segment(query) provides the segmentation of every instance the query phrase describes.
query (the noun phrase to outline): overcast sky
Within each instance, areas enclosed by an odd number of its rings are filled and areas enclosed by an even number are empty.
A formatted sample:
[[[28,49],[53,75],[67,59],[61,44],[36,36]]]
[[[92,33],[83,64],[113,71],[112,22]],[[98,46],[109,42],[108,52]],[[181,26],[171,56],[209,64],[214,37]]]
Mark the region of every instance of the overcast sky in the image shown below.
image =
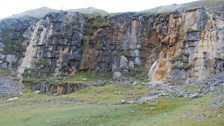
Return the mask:
[[[4,18],[11,15],[16,14],[23,12],[27,10],[34,9],[42,7],[47,7],[55,9],[63,10],[79,8],[93,7],[105,10],[109,12],[117,12],[134,11],[138,11],[147,9],[159,6],[173,4],[185,3],[193,1],[197,1],[195,0],[0,0],[0,18]]]

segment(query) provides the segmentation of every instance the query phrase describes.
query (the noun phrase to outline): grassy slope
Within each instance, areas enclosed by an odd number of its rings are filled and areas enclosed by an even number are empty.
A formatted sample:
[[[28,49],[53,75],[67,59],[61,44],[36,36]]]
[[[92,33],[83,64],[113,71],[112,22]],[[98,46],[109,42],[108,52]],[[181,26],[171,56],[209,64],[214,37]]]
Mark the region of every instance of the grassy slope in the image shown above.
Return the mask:
[[[61,96],[59,97],[62,99],[70,100],[75,101],[73,100],[80,101],[85,101],[91,103],[118,103],[122,101],[123,100],[127,101],[132,100],[134,100],[139,97],[147,95],[149,91],[146,86],[147,85],[142,85],[140,84],[136,85],[118,84],[113,84],[109,85],[106,86],[90,88],[82,90],[72,94]]]
[[[80,83],[88,85],[90,85],[90,86],[96,83],[99,83],[111,81],[111,79],[107,77],[104,77],[91,74],[85,73],[80,73],[78,74],[58,79],[48,77],[38,78],[34,77],[36,78],[24,78],[23,82],[24,81],[26,84],[27,82],[30,83],[44,82],[52,84],[71,83]]]
[[[165,98],[150,104],[121,104],[121,100],[129,101],[133,100],[134,101],[139,97],[149,94],[154,92],[148,89],[146,84],[141,81],[137,80],[135,85],[119,84],[112,84],[100,87],[91,86],[87,88],[68,95],[57,96],[57,97],[51,95],[47,96],[43,94],[36,94],[27,88],[26,89],[23,95],[19,96],[19,100],[8,102],[5,100],[8,98],[0,98],[0,126],[74,126],[175,126],[224,126],[224,107],[213,109],[207,106],[217,98],[212,95],[207,95],[204,97],[193,100],[186,98]],[[99,78],[95,76],[81,74],[74,77],[72,76],[62,81],[73,83],[78,82],[91,84],[99,81],[108,81],[108,78]],[[189,92],[195,92],[196,88],[194,87],[190,87],[186,89]],[[204,119],[198,122],[195,118],[202,115]],[[218,88],[218,90],[223,92],[224,86]],[[81,103],[80,101],[85,101]]]
[[[208,95],[204,97],[193,100],[185,98],[166,98],[151,104],[136,105],[109,105],[87,104],[87,103],[79,105],[73,103],[71,100],[76,101],[76,99],[70,99],[69,98],[70,102],[61,104],[57,101],[64,100],[68,100],[68,98],[75,97],[75,94],[68,95],[56,97],[50,96],[41,95],[37,95],[29,91],[25,91],[27,92],[16,101],[8,102],[0,102],[0,124],[4,126],[73,126],[144,126],[215,126],[224,126],[224,121],[223,116],[224,108],[211,109],[207,106],[215,99],[212,95]],[[97,103],[111,103],[117,102],[117,97],[121,97],[125,99],[132,96],[129,92],[138,90],[134,85],[132,88],[123,88],[119,85],[110,85],[103,87],[95,87],[91,89],[84,90],[76,93],[77,97],[84,98],[88,101],[92,102],[92,100],[97,99]],[[101,95],[97,94],[94,95],[94,92],[99,89],[103,88],[102,97],[107,97],[110,93],[110,97],[116,97],[109,99],[100,97]],[[128,92],[126,95],[120,94],[115,94],[109,90],[115,90],[113,88],[119,89],[124,92]],[[193,118],[199,115],[202,115],[206,117],[206,119],[201,121],[197,121]],[[186,116],[182,115],[186,112],[190,112],[190,114]],[[85,97],[92,96],[92,99]],[[106,93],[108,89],[108,93]],[[138,87],[139,85],[135,86]],[[138,93],[141,94],[142,92]]]

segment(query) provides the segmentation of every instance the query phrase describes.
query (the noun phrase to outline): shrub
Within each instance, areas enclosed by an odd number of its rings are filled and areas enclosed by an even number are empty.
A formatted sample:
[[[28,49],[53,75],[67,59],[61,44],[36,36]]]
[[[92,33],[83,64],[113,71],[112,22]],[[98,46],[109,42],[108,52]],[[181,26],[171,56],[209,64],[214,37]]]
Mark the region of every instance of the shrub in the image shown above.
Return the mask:
[[[63,34],[58,32],[56,32],[52,34],[49,38],[49,39],[58,38],[58,39],[63,38]]]
[[[11,73],[12,72],[8,69],[4,68],[3,67],[0,71],[3,76],[9,76]]]

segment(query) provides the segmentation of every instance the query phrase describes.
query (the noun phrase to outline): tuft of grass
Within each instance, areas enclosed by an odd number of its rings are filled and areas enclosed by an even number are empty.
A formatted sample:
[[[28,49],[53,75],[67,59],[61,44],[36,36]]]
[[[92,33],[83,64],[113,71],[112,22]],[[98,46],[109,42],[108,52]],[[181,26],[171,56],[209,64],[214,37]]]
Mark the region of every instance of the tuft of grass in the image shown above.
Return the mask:
[[[64,37],[62,33],[58,32],[56,32],[52,34],[49,38],[50,39],[57,38],[58,39],[62,39]]]
[[[78,83],[89,84],[91,85],[96,83],[100,83],[104,82],[111,81],[111,78],[103,76],[100,76],[89,73],[79,72],[81,73],[75,74],[77,75],[68,76],[68,78],[64,78],[66,79],[60,81],[60,83],[64,83],[62,82],[69,83]]]
[[[0,69],[0,71],[1,75],[6,76],[10,76],[11,75],[11,71],[10,70],[6,68],[4,68]]]
[[[86,26],[87,28],[84,34],[87,35],[93,35],[97,30],[101,28],[110,27],[110,24],[108,20],[109,16],[107,15],[90,14],[85,14],[85,17],[87,21]]]
[[[201,32],[201,31],[196,29],[190,28],[188,28],[187,31],[188,33],[197,32]]]
[[[150,104],[148,104],[138,105],[139,110],[141,110],[141,111],[146,113],[144,114],[149,114],[149,115],[153,114],[157,114],[161,112],[164,112],[162,113],[169,111],[170,111],[182,106],[187,105],[187,101],[190,101],[186,98],[173,98],[167,99],[168,98],[164,99],[163,99]]]
[[[107,82],[112,80],[111,78],[104,76],[100,76],[89,73],[79,72],[81,73],[77,73],[77,74],[65,77],[43,77],[39,78],[35,77],[26,77],[22,80],[26,83],[32,83],[34,84],[38,82],[44,82],[50,84],[55,84],[72,83],[80,83],[85,84],[91,86],[94,84],[102,83]]]
[[[191,94],[196,93],[199,91],[199,87],[193,86],[188,86],[190,87],[186,87],[185,90],[186,92]]]

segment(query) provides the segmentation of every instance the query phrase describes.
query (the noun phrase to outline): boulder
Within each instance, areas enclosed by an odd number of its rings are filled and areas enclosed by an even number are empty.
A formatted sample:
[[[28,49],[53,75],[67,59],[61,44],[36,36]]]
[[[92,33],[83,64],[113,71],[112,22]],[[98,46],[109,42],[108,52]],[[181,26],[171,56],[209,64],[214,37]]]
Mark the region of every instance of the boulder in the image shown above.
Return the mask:
[[[113,74],[113,78],[114,80],[118,80],[122,78],[122,73],[120,72],[114,72]]]

